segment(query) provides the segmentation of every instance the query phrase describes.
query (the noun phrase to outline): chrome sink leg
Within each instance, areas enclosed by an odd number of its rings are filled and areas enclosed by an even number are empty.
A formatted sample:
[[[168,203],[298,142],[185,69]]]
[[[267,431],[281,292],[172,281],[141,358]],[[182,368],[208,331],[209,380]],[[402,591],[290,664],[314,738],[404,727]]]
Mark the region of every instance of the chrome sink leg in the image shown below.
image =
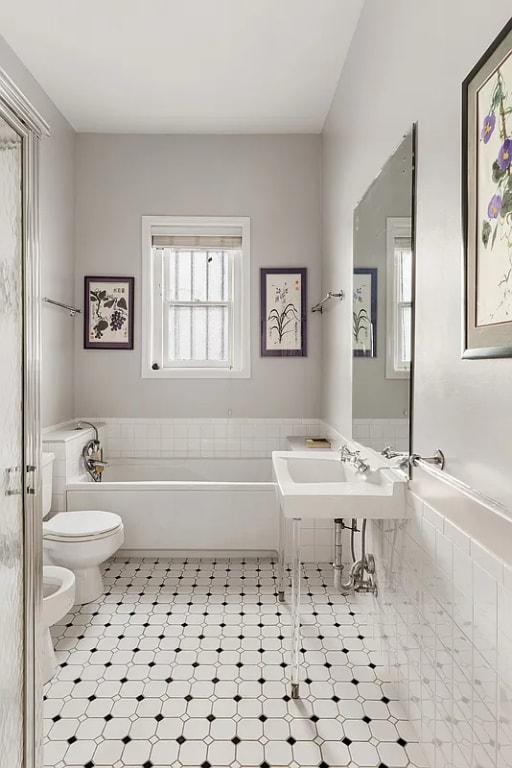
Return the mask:
[[[291,671],[291,699],[299,699],[300,648],[300,582],[301,572],[300,549],[300,519],[294,518],[293,522],[292,545],[292,578],[291,601],[292,646]]]
[[[335,536],[334,535],[335,541],[334,553],[335,553],[333,566],[334,572],[334,588],[341,592],[342,590],[342,574],[343,570],[342,555],[342,533],[344,525],[342,517],[334,520]]]
[[[280,509],[279,518],[279,540],[278,563],[278,578],[277,582],[278,600],[280,602],[284,602],[285,598],[284,582],[285,574],[285,561],[286,539],[286,518]]]

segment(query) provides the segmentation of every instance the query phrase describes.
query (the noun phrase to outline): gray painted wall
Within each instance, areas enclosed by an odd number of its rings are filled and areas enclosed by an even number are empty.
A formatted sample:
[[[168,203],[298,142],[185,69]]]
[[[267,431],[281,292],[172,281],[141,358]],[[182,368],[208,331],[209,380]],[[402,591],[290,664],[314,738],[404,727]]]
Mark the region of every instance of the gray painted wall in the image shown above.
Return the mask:
[[[461,83],[510,16],[510,0],[489,0],[486,6],[465,0],[412,3],[408,0],[366,1],[324,131],[324,289],[334,285],[351,286],[352,212],[357,201],[413,121],[418,120],[417,253],[416,353],[413,451],[427,455],[439,447],[447,454],[446,471],[512,507],[510,419],[512,360],[461,360],[461,294],[462,272],[461,245]],[[348,301],[325,317],[323,346],[324,418],[345,434],[351,431],[350,305]]]
[[[51,136],[42,140],[40,150],[40,174],[41,286],[42,296],[47,296],[66,303],[73,300],[74,290],[73,276],[74,272],[73,250],[74,246],[74,165],[75,135],[73,130],[28,71],[1,37],[0,40],[0,66],[9,76],[50,125]],[[73,340],[74,322],[63,310],[43,304],[41,308],[42,332],[42,379],[41,383],[42,405],[42,425],[46,426],[70,419],[73,415]]]
[[[353,250],[354,267],[377,267],[377,319],[376,358],[353,357],[353,418],[406,418],[409,407],[409,381],[404,379],[386,379],[387,296],[387,259],[386,226],[388,217],[411,217],[412,206],[412,136],[407,136],[375,179],[354,211]]]
[[[79,327],[75,336],[76,414],[93,416],[130,417],[225,417],[231,409],[233,417],[315,417],[320,412],[320,317],[308,314],[308,356],[304,358],[261,358],[259,352],[259,268],[265,266],[306,266],[308,270],[308,304],[320,297],[321,241],[321,136],[222,136],[102,135],[90,134],[77,136],[76,241],[76,300],[82,302],[84,275],[135,275],[135,347],[133,351],[84,350]],[[251,216],[251,305],[252,377],[248,380],[142,380],[140,372],[140,298],[141,216],[145,214],[186,215],[232,215]]]

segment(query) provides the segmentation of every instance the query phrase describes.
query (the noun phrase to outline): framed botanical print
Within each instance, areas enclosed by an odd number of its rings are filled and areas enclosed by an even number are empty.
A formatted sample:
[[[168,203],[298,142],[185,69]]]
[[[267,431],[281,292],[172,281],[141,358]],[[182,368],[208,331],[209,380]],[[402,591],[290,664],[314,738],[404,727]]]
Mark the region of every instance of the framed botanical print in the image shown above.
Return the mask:
[[[463,358],[512,357],[512,18],[463,82],[462,90],[463,112],[463,149],[462,168],[464,264],[465,268],[465,321]]]
[[[133,349],[134,277],[125,277],[85,276],[84,281],[84,348],[91,349]]]
[[[362,268],[353,269],[353,357],[377,357],[377,268]]]
[[[306,268],[261,268],[260,273],[261,322],[261,356],[268,356],[291,357],[306,356],[307,352],[306,337]]]

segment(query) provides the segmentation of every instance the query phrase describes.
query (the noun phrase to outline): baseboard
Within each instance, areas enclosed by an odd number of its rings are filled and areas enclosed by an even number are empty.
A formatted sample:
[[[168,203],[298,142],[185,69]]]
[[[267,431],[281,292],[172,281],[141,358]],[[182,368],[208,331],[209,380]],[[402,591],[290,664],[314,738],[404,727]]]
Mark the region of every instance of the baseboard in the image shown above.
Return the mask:
[[[216,550],[200,549],[196,550],[178,549],[150,549],[146,550],[142,549],[120,549],[114,557],[143,558],[245,558],[255,559],[272,558],[277,559],[277,550]]]

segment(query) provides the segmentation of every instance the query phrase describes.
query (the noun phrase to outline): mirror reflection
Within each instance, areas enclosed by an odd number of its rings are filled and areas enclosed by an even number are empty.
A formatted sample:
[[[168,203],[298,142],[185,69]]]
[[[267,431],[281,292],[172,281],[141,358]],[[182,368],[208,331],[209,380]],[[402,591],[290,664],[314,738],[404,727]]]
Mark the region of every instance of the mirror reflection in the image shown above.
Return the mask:
[[[353,415],[353,439],[380,452],[390,445],[394,451],[409,452],[410,387],[413,309],[413,195],[414,173],[414,130],[410,130],[366,192],[354,211],[353,230],[353,386],[352,393]]]

